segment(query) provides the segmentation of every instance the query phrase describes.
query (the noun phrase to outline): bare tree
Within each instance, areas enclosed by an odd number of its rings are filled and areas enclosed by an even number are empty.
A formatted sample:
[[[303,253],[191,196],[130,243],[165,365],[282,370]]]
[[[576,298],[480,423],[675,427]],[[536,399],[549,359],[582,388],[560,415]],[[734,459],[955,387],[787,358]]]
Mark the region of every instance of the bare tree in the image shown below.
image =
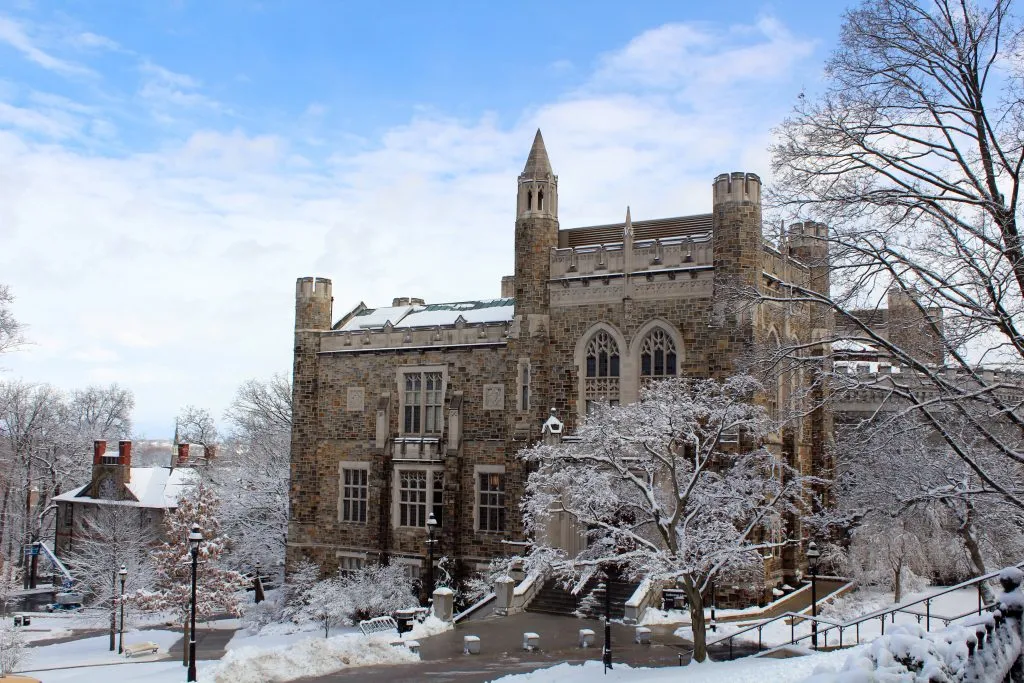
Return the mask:
[[[230,431],[220,457],[205,471],[221,501],[222,520],[226,534],[235,540],[231,559],[240,569],[251,570],[257,563],[267,570],[275,568],[283,563],[288,517],[288,492],[291,425],[291,385],[286,375],[275,375],[269,381],[248,380],[239,387],[235,398],[225,415]]]
[[[724,381],[667,379],[643,390],[640,401],[626,406],[599,406],[577,431],[578,441],[555,444],[540,443],[523,451],[522,456],[537,468],[529,475],[524,511],[525,523],[538,539],[532,557],[560,572],[581,572],[584,580],[589,569],[613,567],[630,575],[681,583],[690,604],[696,661],[706,659],[704,597],[717,577],[763,571],[763,554],[786,545],[785,517],[802,513],[812,481],[782,463],[759,444],[773,426],[764,409],[748,402],[760,385],[747,375]],[[568,514],[587,535],[587,546],[574,557],[540,543],[552,514]]]
[[[1024,336],[1021,331],[1024,284],[1024,260],[1018,223],[1021,167],[1024,162],[1024,91],[1018,70],[1019,27],[1006,0],[976,3],[963,0],[866,0],[846,15],[838,47],[826,67],[827,89],[818,97],[802,97],[791,116],[779,127],[772,153],[776,181],[769,196],[784,217],[809,218],[829,225],[829,232],[805,238],[827,242],[832,271],[832,293],[818,292],[801,282],[782,283],[796,298],[824,305],[833,312],[840,340],[877,349],[904,372],[858,378],[839,390],[873,389],[893,409],[887,414],[896,421],[914,412],[974,474],[969,493],[994,493],[1017,508],[1024,508],[1024,491],[1021,487],[1024,383]],[[877,325],[885,300],[899,303],[899,311],[889,306],[887,326]],[[986,364],[1004,372],[986,372]]]
[[[14,317],[9,307],[13,299],[9,289],[6,285],[0,285],[0,353],[9,350],[13,348],[22,342],[22,330],[21,326]]]
[[[212,416],[208,410],[191,405],[186,405],[176,419],[177,428],[179,441],[185,443],[199,444],[209,451],[211,446],[215,447],[219,442],[219,434]]]

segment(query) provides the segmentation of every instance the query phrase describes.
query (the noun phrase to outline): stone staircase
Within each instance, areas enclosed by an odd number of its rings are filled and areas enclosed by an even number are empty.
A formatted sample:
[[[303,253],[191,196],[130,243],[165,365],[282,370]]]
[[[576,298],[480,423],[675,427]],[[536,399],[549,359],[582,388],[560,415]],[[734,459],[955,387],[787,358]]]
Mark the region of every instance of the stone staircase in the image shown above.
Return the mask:
[[[603,618],[605,606],[605,584],[603,579],[593,578],[575,595],[565,589],[561,581],[556,579],[549,579],[526,608],[527,611],[587,618]],[[610,585],[610,615],[613,620],[624,618],[626,601],[630,598],[638,585],[613,581]]]

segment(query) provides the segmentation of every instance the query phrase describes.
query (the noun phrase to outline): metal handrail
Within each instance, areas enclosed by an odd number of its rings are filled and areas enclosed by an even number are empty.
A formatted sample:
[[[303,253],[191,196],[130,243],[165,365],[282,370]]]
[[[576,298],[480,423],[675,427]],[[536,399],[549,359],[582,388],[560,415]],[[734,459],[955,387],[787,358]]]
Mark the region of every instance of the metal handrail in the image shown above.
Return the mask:
[[[778,620],[790,618],[791,632],[790,645],[794,645],[804,640],[814,638],[814,632],[799,637],[795,637],[795,623],[797,619],[826,625],[825,629],[817,631],[817,635],[824,637],[823,647],[827,647],[827,632],[834,629],[839,629],[839,648],[845,647],[843,643],[843,632],[849,628],[856,628],[856,643],[860,642],[859,625],[873,619],[881,619],[881,635],[885,633],[885,617],[890,616],[893,624],[897,613],[908,613],[918,617],[918,623],[923,616],[926,620],[925,631],[930,631],[931,618],[939,619],[947,627],[951,622],[992,609],[995,603],[984,604],[981,595],[980,584],[998,577],[1002,569],[965,581],[923,598],[904,604],[878,610],[849,621],[840,623],[820,616],[810,616],[794,612],[788,612],[752,625],[739,631],[706,644],[706,648],[728,641],[731,659],[735,639],[741,635],[757,629],[758,635],[758,654],[762,651],[762,636],[764,627]],[[978,609],[953,617],[949,617],[931,614],[930,607],[933,600],[941,596],[971,586],[978,586],[979,594]],[[907,609],[922,603],[926,606],[924,614]],[[1024,569],[1024,561],[1013,566]]]

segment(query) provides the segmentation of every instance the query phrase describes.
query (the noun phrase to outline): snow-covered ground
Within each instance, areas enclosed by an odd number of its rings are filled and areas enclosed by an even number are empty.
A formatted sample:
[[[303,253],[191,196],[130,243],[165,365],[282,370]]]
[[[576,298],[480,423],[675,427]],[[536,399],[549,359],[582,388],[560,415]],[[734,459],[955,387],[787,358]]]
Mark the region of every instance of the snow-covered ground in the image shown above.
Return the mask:
[[[606,676],[602,674],[603,666],[599,661],[589,661],[581,665],[563,664],[529,673],[508,676],[496,679],[502,683],[591,683],[596,680],[627,683],[740,683],[788,683],[802,681],[816,673],[840,671],[853,649],[785,659],[749,658],[726,662],[708,662],[679,667],[633,669],[625,665],[617,665]]]
[[[123,656],[109,650],[109,636],[103,635],[26,649],[26,659],[19,668],[23,670],[38,670],[59,667],[78,667],[109,663],[118,663],[126,661]],[[126,646],[147,641],[156,643],[162,652],[166,652],[167,648],[181,638],[181,633],[161,630],[148,630],[125,633],[124,642]],[[137,658],[142,661],[152,657],[147,655]],[[48,673],[45,680],[51,678]]]

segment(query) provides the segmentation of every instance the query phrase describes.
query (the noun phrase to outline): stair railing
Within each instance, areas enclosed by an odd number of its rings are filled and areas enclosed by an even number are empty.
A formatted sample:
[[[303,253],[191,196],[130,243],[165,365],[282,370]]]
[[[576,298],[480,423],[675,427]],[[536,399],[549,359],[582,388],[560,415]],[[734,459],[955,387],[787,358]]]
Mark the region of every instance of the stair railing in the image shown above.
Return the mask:
[[[919,623],[924,619],[925,630],[930,632],[932,620],[941,621],[944,627],[958,620],[993,609],[996,603],[984,603],[981,586],[987,581],[997,578],[1001,570],[976,577],[923,598],[888,608],[884,608],[845,622],[839,622],[820,616],[815,617],[795,612],[788,612],[752,625],[729,635],[707,643],[706,648],[726,642],[729,649],[729,659],[733,658],[735,638],[757,630],[757,640],[758,654],[763,650],[763,630],[767,625],[783,619],[790,619],[791,635],[788,645],[795,645],[812,638],[812,633],[796,636],[796,623],[813,622],[818,624],[818,636],[824,638],[821,648],[828,648],[828,631],[838,631],[838,648],[848,647],[860,643],[860,625],[875,619],[880,619],[881,635],[885,634],[886,618],[895,625],[895,614],[902,613],[914,615]],[[931,613],[931,604],[936,598],[969,587],[976,587],[978,592],[978,608],[955,616],[945,616]],[[855,629],[856,636],[853,642],[844,642],[844,633],[851,628]],[[919,605],[924,605],[923,611],[908,609]],[[1018,569],[1024,567],[1024,561],[1015,565]]]

